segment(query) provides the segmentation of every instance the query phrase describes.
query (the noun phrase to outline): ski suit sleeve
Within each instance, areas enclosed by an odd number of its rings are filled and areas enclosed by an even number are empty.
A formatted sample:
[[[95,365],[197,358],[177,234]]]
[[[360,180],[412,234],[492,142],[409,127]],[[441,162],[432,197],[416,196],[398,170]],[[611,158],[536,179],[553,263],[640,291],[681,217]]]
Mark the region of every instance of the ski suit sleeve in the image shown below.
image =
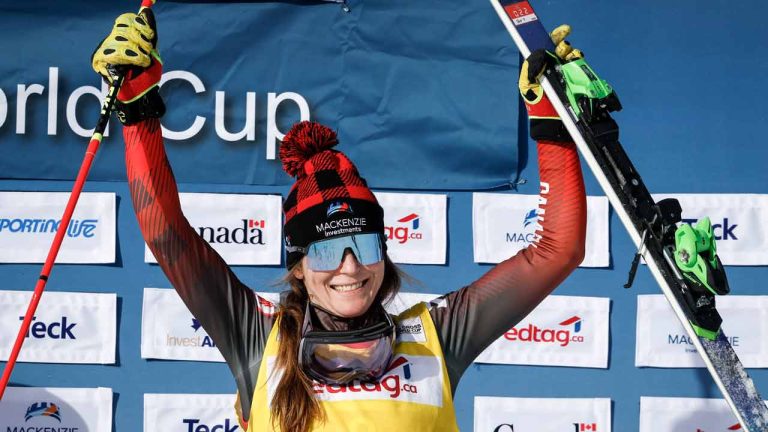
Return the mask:
[[[150,119],[124,128],[127,174],[133,205],[143,237],[169,280],[189,310],[198,320],[221,352],[235,378],[240,396],[243,417],[247,420],[257,374],[267,337],[274,321],[274,306],[239,281],[217,252],[196,233],[182,213],[176,183],[165,152],[159,119]]]
[[[467,286],[444,296],[432,303],[430,313],[438,331],[453,391],[464,371],[480,352],[526,316],[583,261],[586,230],[586,198],[578,155],[574,143],[538,141],[538,149],[541,186],[539,201],[539,225],[534,243],[510,258],[498,264],[479,279]]]

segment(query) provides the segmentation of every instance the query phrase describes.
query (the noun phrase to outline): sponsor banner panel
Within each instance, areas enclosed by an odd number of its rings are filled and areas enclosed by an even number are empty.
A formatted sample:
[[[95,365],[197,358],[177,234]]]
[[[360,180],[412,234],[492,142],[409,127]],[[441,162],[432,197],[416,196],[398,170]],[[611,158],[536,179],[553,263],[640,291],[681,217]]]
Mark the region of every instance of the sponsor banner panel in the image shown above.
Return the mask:
[[[723,264],[728,265],[768,265],[768,195],[754,194],[654,194],[653,199],[658,200],[666,198],[675,198],[679,200],[683,210],[682,214],[683,222],[695,225],[702,217],[709,216],[712,223],[713,233],[717,241],[717,252]]]
[[[0,430],[25,432],[29,431],[52,432],[56,431],[89,432],[112,431],[113,413],[112,409],[113,393],[111,388],[62,388],[8,387],[0,406]]]
[[[61,218],[70,195],[70,192],[0,192],[0,262],[11,263],[44,263],[54,237],[60,226]],[[116,198],[114,193],[82,193],[77,204],[56,260],[57,263],[79,263],[102,264],[115,263],[116,235]]]
[[[611,400],[606,398],[521,398],[476,396],[474,400],[474,432],[611,432]]]
[[[388,253],[395,263],[421,264],[445,264],[447,251],[447,196],[440,194],[409,194],[376,192],[375,194],[384,211]]]
[[[639,295],[636,330],[636,367],[705,367],[692,341],[683,328],[665,297],[661,295]],[[745,367],[758,368],[768,367],[768,296],[754,296],[732,295],[717,298],[718,309],[723,319],[722,329]]]
[[[234,409],[235,395],[231,394],[144,394],[144,432],[191,431],[197,432],[210,431],[231,432],[242,431],[238,423]]]
[[[480,263],[498,263],[511,257],[535,241],[536,231],[540,229],[540,217],[538,213],[539,195],[502,194],[498,193],[473,193],[473,239],[474,261]],[[607,267],[609,263],[609,224],[608,199],[603,196],[588,196],[587,201],[587,228],[585,258],[580,267]]]
[[[182,360],[224,362],[224,360],[212,339],[202,327],[200,323],[191,313],[174,289],[144,288],[142,315],[141,358],[173,360]],[[275,312],[274,305],[270,301],[275,303],[279,301],[279,293],[256,293],[261,297],[269,301],[261,301],[258,305],[260,312],[270,314]]]
[[[198,234],[214,248],[229,265],[279,265],[281,261],[282,228],[281,197],[277,195],[195,193],[179,193],[181,206],[187,219]],[[145,262],[152,263],[158,262],[145,244]]]
[[[494,342],[476,358],[475,362],[480,363],[562,366],[606,368],[608,360],[609,330],[609,314],[610,300],[606,298],[565,296],[549,296],[524,319]]]
[[[116,294],[92,293],[46,292],[41,298],[18,359],[24,362],[54,363],[103,364],[114,364],[116,352],[116,321],[117,317]],[[33,293],[24,291],[0,291],[0,360],[7,361]]]
[[[640,404],[639,432],[682,431],[739,431],[743,430],[724,399],[683,398],[661,397],[641,397]]]

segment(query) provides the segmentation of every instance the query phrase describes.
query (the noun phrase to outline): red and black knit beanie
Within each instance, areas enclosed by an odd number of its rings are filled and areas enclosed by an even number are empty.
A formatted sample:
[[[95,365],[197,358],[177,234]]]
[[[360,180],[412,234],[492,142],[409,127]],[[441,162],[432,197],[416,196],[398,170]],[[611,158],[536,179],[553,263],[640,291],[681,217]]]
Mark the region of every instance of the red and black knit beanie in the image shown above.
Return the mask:
[[[316,241],[358,233],[377,233],[383,238],[384,229],[383,210],[354,165],[343,153],[332,149],[338,142],[336,133],[328,127],[315,122],[304,121],[294,125],[284,138],[280,147],[279,154],[284,170],[297,179],[283,205],[285,217],[284,229],[287,259],[286,264],[289,269],[302,258],[303,252],[296,251],[296,247],[304,248]]]

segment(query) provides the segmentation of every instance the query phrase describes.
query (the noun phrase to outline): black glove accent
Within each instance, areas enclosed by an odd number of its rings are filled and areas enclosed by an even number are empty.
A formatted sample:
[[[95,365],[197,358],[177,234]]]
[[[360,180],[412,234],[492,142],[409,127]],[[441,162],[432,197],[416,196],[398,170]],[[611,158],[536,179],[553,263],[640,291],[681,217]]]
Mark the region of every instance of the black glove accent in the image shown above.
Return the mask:
[[[562,121],[558,119],[530,119],[530,137],[536,141],[567,142],[571,142],[573,141],[570,135]]]
[[[149,91],[136,101],[127,104],[116,100],[114,110],[119,120],[125,125],[131,125],[147,119],[156,118],[160,118],[164,115],[166,108],[161,96],[159,94],[159,87],[156,86]]]

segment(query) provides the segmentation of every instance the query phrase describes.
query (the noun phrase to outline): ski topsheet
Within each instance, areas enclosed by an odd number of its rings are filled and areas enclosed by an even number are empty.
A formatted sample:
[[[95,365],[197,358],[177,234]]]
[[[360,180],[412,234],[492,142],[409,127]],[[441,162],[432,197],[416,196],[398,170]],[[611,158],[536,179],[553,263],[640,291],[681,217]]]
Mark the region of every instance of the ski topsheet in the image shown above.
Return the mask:
[[[564,87],[564,81],[558,67],[548,67],[541,80],[541,84],[564,123],[585,160],[601,186],[660,287],[692,341],[717,385],[745,431],[750,432],[768,431],[768,410],[729,342],[719,327],[721,320],[715,308],[714,295],[697,291],[683,276],[672,258],[675,226],[673,222],[679,221],[680,206],[654,201],[618,140],[618,127],[606,112],[600,119],[588,118],[576,107],[570,106]],[[554,53],[554,43],[528,1],[512,0],[490,0],[523,57],[528,57],[532,51],[542,48]]]

